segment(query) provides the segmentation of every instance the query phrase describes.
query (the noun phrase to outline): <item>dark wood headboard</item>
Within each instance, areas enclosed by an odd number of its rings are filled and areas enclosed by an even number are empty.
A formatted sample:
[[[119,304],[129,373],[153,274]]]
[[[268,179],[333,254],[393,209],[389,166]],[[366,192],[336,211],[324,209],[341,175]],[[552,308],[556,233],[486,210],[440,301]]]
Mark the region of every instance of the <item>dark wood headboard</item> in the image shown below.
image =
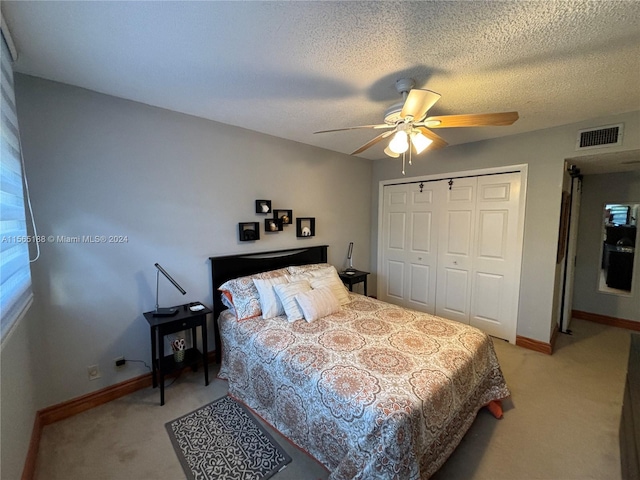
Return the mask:
[[[214,257],[210,257],[212,278],[213,317],[216,348],[216,361],[220,363],[220,336],[217,321],[219,315],[226,307],[222,304],[218,287],[228,280],[261,272],[268,271],[289,266],[327,262],[327,245],[310,247],[251,253]]]

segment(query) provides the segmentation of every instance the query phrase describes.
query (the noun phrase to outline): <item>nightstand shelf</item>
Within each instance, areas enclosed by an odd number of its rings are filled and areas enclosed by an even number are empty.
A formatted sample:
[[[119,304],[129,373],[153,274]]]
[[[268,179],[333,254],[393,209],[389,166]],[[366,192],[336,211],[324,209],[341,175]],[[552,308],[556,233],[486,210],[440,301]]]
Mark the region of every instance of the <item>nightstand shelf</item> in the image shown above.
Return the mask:
[[[185,350],[183,362],[175,362],[174,353],[164,356],[164,358],[157,360],[159,369],[163,371],[165,375],[169,374],[186,366],[191,366],[194,372],[197,370],[197,365],[202,358],[202,354],[197,348],[190,348]]]

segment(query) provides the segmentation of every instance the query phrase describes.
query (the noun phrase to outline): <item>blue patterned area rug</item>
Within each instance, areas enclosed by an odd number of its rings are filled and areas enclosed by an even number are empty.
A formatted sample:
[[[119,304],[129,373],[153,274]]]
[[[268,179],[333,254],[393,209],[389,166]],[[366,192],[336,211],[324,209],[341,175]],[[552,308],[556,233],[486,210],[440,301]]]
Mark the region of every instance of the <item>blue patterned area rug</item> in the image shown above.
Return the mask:
[[[264,480],[271,477],[291,462],[291,458],[253,416],[248,409],[227,395],[193,412],[167,423],[166,427],[177,455],[189,480]]]

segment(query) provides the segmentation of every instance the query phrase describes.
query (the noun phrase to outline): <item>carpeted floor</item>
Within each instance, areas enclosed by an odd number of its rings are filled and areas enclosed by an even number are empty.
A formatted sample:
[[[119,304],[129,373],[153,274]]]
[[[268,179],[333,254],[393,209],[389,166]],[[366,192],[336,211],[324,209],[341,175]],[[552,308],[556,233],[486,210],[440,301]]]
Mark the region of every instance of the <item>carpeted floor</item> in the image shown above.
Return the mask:
[[[456,451],[433,478],[437,480],[599,479],[616,480],[621,478],[618,433],[630,340],[629,331],[575,319],[571,325],[574,335],[559,335],[554,356],[544,355],[496,340],[495,347],[513,397],[504,403],[505,414],[503,420],[496,420],[486,410],[482,411]],[[226,382],[216,379],[205,388],[201,372],[183,376],[166,390],[166,405],[160,408],[158,390],[146,389],[43,428],[36,474],[37,480],[124,479],[130,480],[185,479],[184,473],[165,430],[165,423],[184,415],[226,394]],[[294,460],[283,470],[273,476],[274,480],[308,480],[326,479],[329,475],[324,468],[271,429],[267,429]]]

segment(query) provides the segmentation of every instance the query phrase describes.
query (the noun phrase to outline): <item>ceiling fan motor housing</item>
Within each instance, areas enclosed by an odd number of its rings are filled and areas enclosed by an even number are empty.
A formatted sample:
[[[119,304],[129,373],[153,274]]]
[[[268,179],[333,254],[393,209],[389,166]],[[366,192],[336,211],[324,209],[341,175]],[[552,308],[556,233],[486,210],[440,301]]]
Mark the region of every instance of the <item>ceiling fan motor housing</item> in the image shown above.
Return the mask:
[[[399,94],[403,95],[404,94],[408,94],[409,91],[415,87],[415,82],[413,79],[409,78],[403,78],[396,81],[396,88]]]
[[[386,124],[393,125],[403,120],[400,115],[402,111],[404,105],[404,101],[392,105],[385,110],[384,117],[384,121]]]
[[[402,110],[408,94],[415,86],[415,81],[410,78],[402,78],[397,80],[395,85],[398,93],[404,97],[402,101],[392,105],[385,110],[384,117],[384,122],[390,125],[394,125],[403,120],[400,114]]]

